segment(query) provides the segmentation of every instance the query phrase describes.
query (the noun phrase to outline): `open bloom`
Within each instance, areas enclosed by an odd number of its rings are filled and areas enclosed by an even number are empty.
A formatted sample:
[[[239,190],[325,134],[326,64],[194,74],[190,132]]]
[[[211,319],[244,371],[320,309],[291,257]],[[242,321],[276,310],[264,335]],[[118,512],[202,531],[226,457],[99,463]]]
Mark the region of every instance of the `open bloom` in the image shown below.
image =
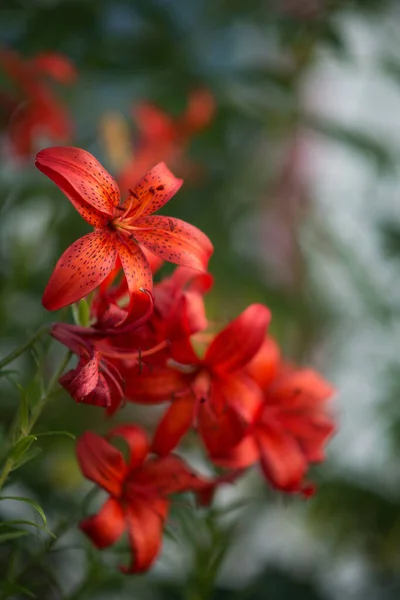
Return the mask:
[[[224,454],[213,457],[218,464],[237,469],[243,469],[258,461],[265,477],[274,488],[288,492],[301,492],[308,496],[313,491],[313,487],[303,481],[310,465],[324,460],[324,446],[334,431],[334,423],[326,408],[326,402],[334,393],[333,387],[311,368],[300,369],[289,366],[281,365],[279,349],[271,338],[267,338],[259,352],[248,366],[247,371],[263,390],[263,400],[253,424],[240,444]]]
[[[121,202],[120,191],[115,181],[93,156],[84,150],[72,147],[54,147],[43,150],[36,155],[36,166],[59,186],[81,215],[95,230],[74,242],[64,253],[59,260],[45,290],[42,301],[45,308],[55,310],[76,302],[91,292],[110,274],[118,258],[122,266],[131,296],[142,289],[152,291],[152,272],[141,245],[164,260],[205,271],[213,249],[209,238],[195,227],[175,218],[152,215],[161,207],[181,188],[182,180],[175,178],[164,163],[160,163],[139,181],[125,201]]]
[[[244,436],[261,403],[261,391],[244,369],[259,349],[264,339],[270,316],[268,308],[260,304],[253,304],[245,310],[212,340],[202,359],[195,353],[188,339],[186,344],[180,342],[176,352],[172,343],[173,363],[145,369],[140,373],[136,370],[124,372],[126,383],[125,395],[128,400],[144,403],[157,403],[170,399],[171,401],[156,431],[152,448],[158,455],[164,455],[171,451],[193,424],[197,425],[203,441],[210,455],[215,456],[222,454],[239,443]]]
[[[67,140],[71,135],[73,127],[69,115],[55,97],[48,82],[52,80],[62,84],[72,84],[76,78],[76,72],[73,66],[67,58],[55,53],[40,53],[30,59],[23,60],[16,52],[9,49],[1,49],[0,54],[0,70],[4,71],[15,89],[3,93],[0,99],[0,104],[7,117],[8,136],[14,153],[23,157],[32,154],[37,136],[45,135],[50,139],[58,142]]]
[[[105,439],[92,432],[85,432],[77,442],[77,457],[84,476],[97,484],[109,494],[109,498],[97,514],[86,519],[80,524],[80,528],[92,541],[97,548],[105,549],[117,541],[127,529],[132,552],[132,561],[130,567],[120,567],[121,571],[128,573],[144,572],[152,565],[161,548],[163,527],[167,516],[170,504],[169,496],[179,492],[208,490],[209,482],[197,474],[179,457],[172,455],[162,458],[148,458],[149,442],[144,431],[137,426],[123,425],[113,430],[108,437],[121,436],[127,443],[129,450],[129,459],[125,462],[122,453]]]
[[[161,160],[165,161],[180,173],[189,175],[196,169],[185,156],[185,151],[192,137],[209,124],[215,112],[215,101],[211,93],[203,88],[194,91],[189,95],[186,110],[175,119],[150,102],[143,102],[134,107],[132,111],[133,120],[139,131],[139,135],[133,152],[129,158],[123,162],[119,169],[118,183],[123,191],[127,190],[154,164]],[[109,146],[109,153],[112,157],[115,153],[115,136],[112,136]]]

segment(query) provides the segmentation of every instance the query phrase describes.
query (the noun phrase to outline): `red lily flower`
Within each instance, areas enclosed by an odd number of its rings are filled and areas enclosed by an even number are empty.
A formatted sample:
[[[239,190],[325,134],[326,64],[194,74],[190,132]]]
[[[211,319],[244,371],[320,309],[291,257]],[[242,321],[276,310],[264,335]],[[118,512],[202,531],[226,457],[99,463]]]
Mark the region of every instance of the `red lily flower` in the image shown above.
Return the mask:
[[[153,216],[154,212],[163,206],[181,188],[182,180],[175,178],[164,163],[160,163],[141,179],[124,202],[120,205],[120,191],[115,181],[91,154],[81,149],[70,147],[54,147],[43,150],[36,155],[36,166],[59,186],[81,215],[96,230],[75,241],[61,256],[49,281],[43,296],[43,305],[49,310],[55,310],[76,302],[88,294],[104,281],[114,267],[117,257],[122,265],[131,296],[140,290],[152,291],[152,275],[149,263],[140,245],[165,260],[205,271],[213,249],[210,239],[197,228],[178,219],[162,216]]]
[[[4,95],[1,102],[5,107],[10,120],[8,133],[13,150],[18,156],[27,156],[33,153],[35,139],[40,135],[45,135],[55,141],[65,141],[72,135],[72,124],[68,115],[63,107],[59,105],[51,90],[46,79],[52,79],[63,84],[70,84],[76,79],[76,72],[69,60],[64,56],[53,53],[41,53],[31,59],[23,60],[15,51],[2,49],[0,53],[0,65],[16,88]]]
[[[314,489],[303,481],[310,464],[319,462],[324,459],[323,447],[334,431],[333,419],[326,412],[325,404],[334,392],[333,387],[312,369],[295,369],[291,367],[279,367],[280,356],[279,349],[273,340],[267,339],[253,361],[247,367],[248,373],[263,387],[264,399],[253,425],[248,434],[237,447],[222,456],[216,456],[215,460],[218,464],[237,469],[244,469],[259,460],[264,475],[273,487],[286,492],[301,492],[308,496]]]
[[[203,358],[199,358],[189,343],[185,348],[185,355],[181,351],[180,365],[143,368],[141,375],[137,372],[125,372],[126,382],[125,396],[128,400],[145,403],[158,403],[169,399],[173,399],[156,431],[152,447],[153,451],[162,456],[169,453],[177,444],[193,423],[197,423],[199,432],[210,455],[216,456],[237,445],[244,436],[258,409],[261,402],[261,391],[244,369],[259,349],[263,341],[270,318],[270,312],[264,305],[254,304],[249,307],[216,336],[209,346]]]
[[[51,335],[66,346],[80,358],[77,367],[67,372],[58,381],[77,403],[82,403],[109,408],[119,406],[123,396],[123,380],[117,368],[96,349],[94,340],[90,340],[90,329],[86,330],[82,327],[60,323],[52,327]]]
[[[161,547],[163,526],[167,517],[170,504],[169,496],[179,492],[200,490],[204,487],[208,488],[209,482],[197,474],[179,457],[172,455],[162,458],[148,458],[149,448],[149,441],[143,430],[136,426],[124,425],[113,430],[108,437],[121,436],[127,443],[129,450],[129,457],[126,463],[122,454],[105,439],[92,432],[85,432],[77,442],[77,456],[83,475],[104,489],[110,496],[98,513],[84,520],[80,525],[81,530],[88,536],[97,548],[104,549],[116,543],[126,529],[132,550],[132,561],[130,567],[119,567],[123,573],[135,573],[147,571],[158,556]]]
[[[154,163],[164,160],[186,174],[190,169],[184,158],[184,152],[192,136],[208,125],[212,118],[215,111],[215,100],[208,90],[196,90],[189,95],[187,108],[181,116],[175,119],[170,116],[151,103],[145,102],[138,105],[132,111],[133,119],[139,130],[139,138],[137,144],[137,148],[132,157],[122,170],[118,178],[122,190],[128,190],[136,180],[142,176]]]

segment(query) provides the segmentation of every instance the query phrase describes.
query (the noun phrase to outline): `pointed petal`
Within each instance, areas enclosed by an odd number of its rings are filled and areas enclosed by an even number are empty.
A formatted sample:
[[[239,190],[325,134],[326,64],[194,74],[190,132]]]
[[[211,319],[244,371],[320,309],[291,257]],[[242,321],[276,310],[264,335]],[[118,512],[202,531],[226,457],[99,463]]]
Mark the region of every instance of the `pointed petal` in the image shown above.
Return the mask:
[[[98,549],[103,549],[108,547],[118,541],[125,529],[125,518],[120,504],[114,499],[110,497],[97,514],[89,517],[81,522],[79,527],[91,540]]]
[[[49,310],[56,310],[80,300],[96,288],[107,276],[115,264],[116,252],[114,238],[106,232],[100,231],[95,231],[80,238],[65,251],[57,263],[45,290],[42,301],[44,307]]]
[[[130,453],[128,465],[129,469],[131,470],[135,469],[143,463],[149,451],[149,441],[146,433],[140,427],[133,425],[122,425],[111,430],[108,436],[109,437],[117,436],[122,437],[127,444],[129,448]]]
[[[61,189],[85,220],[94,227],[101,227],[105,225],[107,218],[113,214],[114,207],[118,205],[120,197],[119,189],[115,181],[93,156],[88,152],[78,148],[66,146],[59,146],[42,150],[36,155],[35,165]]]
[[[114,447],[103,438],[92,432],[86,432],[78,439],[76,448],[78,461],[80,465],[83,475],[107,491],[114,496],[118,496],[121,492],[123,482],[126,476],[127,470],[121,452]]]
[[[268,392],[268,404],[286,406],[293,410],[301,408],[317,408],[334,394],[335,390],[332,385],[328,382],[315,371],[311,369],[300,369],[277,378],[272,384]]]
[[[127,369],[123,374],[126,380],[125,395],[127,399],[137,403],[150,404],[157,404],[169,400],[186,389],[190,383],[192,377],[169,367],[146,365],[140,365],[136,367]]]
[[[151,292],[153,288],[152,272],[149,264],[143,252],[138,244],[126,236],[117,238],[117,249],[119,258],[121,262],[128,285],[129,292],[132,296],[142,288]]]
[[[158,497],[152,498],[140,498],[138,497],[130,501],[126,509],[126,520],[132,552],[132,562],[130,568],[120,567],[121,571],[125,573],[136,573],[143,572],[149,569],[159,553],[162,542],[162,533],[169,506],[169,502]]]
[[[81,354],[77,367],[67,372],[59,379],[59,383],[64,387],[76,402],[84,402],[86,396],[87,396],[97,387],[99,376],[99,357],[97,352],[93,351],[92,355],[88,357],[83,354]]]
[[[132,191],[131,195],[125,202],[125,208],[131,207],[130,218],[144,217],[152,214],[158,210],[163,206],[175,195],[182,185],[183,180],[175,177],[165,164],[161,162],[148,172],[137,184]]]
[[[207,399],[200,407],[198,417],[198,427],[199,433],[209,454],[212,459],[217,458],[224,455],[228,452],[242,440],[246,433],[246,427],[236,412],[229,405],[221,414],[216,414],[212,409]]]
[[[177,456],[171,454],[164,457],[152,459],[145,463],[141,469],[135,472],[131,488],[127,482],[128,494],[134,495],[136,490],[141,490],[143,494],[148,495],[169,496],[167,495],[188,491],[193,491],[202,487],[207,480],[192,469],[184,460]]]
[[[271,318],[271,314],[268,308],[260,304],[252,304],[244,311],[214,338],[207,351],[205,357],[205,362],[215,370],[222,372],[232,372],[244,367],[248,364],[260,348],[264,340],[267,327]]]
[[[259,427],[257,430],[256,439],[260,453],[261,466],[265,476],[274,487],[281,490],[290,492],[297,491],[301,491],[303,479],[305,475],[308,465],[299,445],[293,437],[280,431],[276,431],[271,428],[265,427]]]
[[[152,444],[152,451],[161,456],[165,456],[175,448],[183,436],[189,429],[193,423],[194,415],[194,405],[195,399],[192,393],[175,399],[167,409],[157,427]]]
[[[253,380],[259,385],[262,390],[265,390],[277,375],[280,362],[280,349],[276,342],[270,337],[266,337],[260,348],[251,361],[246,366],[246,371]]]
[[[319,462],[323,460],[325,455],[323,450],[324,446],[335,430],[334,424],[331,418],[320,411],[311,414],[283,413],[279,418],[279,422],[285,431],[295,437],[301,447],[304,454],[309,462]]]
[[[255,463],[259,458],[260,453],[257,445],[255,441],[254,436],[250,434],[245,437],[238,445],[233,448],[226,455],[215,457],[214,461],[219,465],[222,466],[234,469],[243,469],[248,467]]]
[[[208,450],[209,454],[213,457],[223,456],[243,440],[260,409],[262,402],[261,390],[249,379],[242,375],[219,378],[214,378],[209,397],[201,405],[199,409],[199,431]]]
[[[165,260],[173,263],[203,271],[207,270],[208,262],[213,252],[213,245],[207,236],[197,228],[179,219],[162,216],[150,216],[138,218],[134,223],[134,236],[136,240],[155,254]]]

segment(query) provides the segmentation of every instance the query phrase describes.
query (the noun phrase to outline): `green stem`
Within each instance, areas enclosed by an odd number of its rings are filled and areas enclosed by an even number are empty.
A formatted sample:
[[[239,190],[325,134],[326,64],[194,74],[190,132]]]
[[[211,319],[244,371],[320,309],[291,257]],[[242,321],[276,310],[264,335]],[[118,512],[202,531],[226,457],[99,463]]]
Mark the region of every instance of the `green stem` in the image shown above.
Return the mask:
[[[24,344],[12,352],[0,361],[0,369],[17,359],[20,356],[28,349],[38,340],[46,333],[50,330],[50,325],[46,325],[41,328]]]
[[[13,442],[13,446],[21,440],[28,436],[32,430],[38,418],[49,400],[53,396],[58,384],[58,380],[62,374],[71,357],[71,353],[69,350],[54,373],[47,388],[33,408],[28,424],[23,433],[21,433]],[[12,457],[6,459],[3,469],[0,473],[0,490],[6,481],[6,480],[14,465],[14,461]]]

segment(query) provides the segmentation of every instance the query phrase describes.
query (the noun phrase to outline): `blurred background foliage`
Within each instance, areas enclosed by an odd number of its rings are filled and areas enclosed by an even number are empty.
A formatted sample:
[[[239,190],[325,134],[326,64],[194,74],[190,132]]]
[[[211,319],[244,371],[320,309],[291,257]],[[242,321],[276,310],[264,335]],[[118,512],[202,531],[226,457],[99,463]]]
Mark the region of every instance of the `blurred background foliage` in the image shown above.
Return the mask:
[[[400,358],[400,152],[400,6],[396,0],[103,0],[0,0],[0,43],[27,58],[44,51],[61,52],[73,62],[79,75],[74,85],[56,87],[57,98],[68,107],[75,125],[71,143],[91,151],[112,172],[115,167],[107,123],[121,123],[135,154],[139,128],[132,116],[133,107],[146,100],[175,118],[184,111],[191,91],[204,88],[212,93],[217,108],[208,126],[193,136],[184,153],[193,170],[176,165],[174,172],[185,177],[185,185],[168,206],[168,213],[197,225],[211,237],[216,249],[209,268],[217,281],[206,301],[211,318],[224,323],[251,302],[264,301],[273,311],[271,330],[291,360],[316,367],[339,389],[333,408],[338,420],[338,432],[329,449],[327,462],[313,472],[319,493],[307,502],[270,493],[252,472],[234,488],[222,490],[212,513],[196,512],[191,504],[175,506],[159,563],[146,577],[122,577],[114,567],[125,558],[126,548],[98,553],[73,526],[87,489],[76,467],[73,441],[65,437],[40,438],[41,456],[25,465],[7,488],[7,494],[34,497],[45,510],[52,530],[65,533],[55,542],[41,531],[0,545],[0,573],[12,555],[11,571],[25,565],[23,585],[42,599],[226,599],[269,600],[394,599],[400,596]],[[8,352],[44,323],[55,319],[41,307],[41,295],[57,257],[75,239],[89,229],[58,189],[33,168],[33,157],[16,159],[3,139],[0,167],[0,270],[1,276],[0,315],[2,355]],[[96,408],[77,406],[64,394],[49,405],[36,430],[68,430],[76,435],[89,427],[104,432],[109,425]],[[61,352],[55,342],[47,355],[48,339],[37,346],[37,355],[26,355],[13,365],[32,396],[38,384],[37,361],[46,379]],[[3,434],[9,428],[21,393],[6,378],[1,383]],[[151,430],[160,411],[127,406],[118,418],[138,420]],[[1,503],[1,518],[25,517],[30,508]],[[203,461],[188,438],[183,449],[194,463]],[[0,590],[4,597],[29,597],[18,587]],[[37,142],[37,150],[46,145],[46,139]],[[49,546],[45,559],[39,553]]]

